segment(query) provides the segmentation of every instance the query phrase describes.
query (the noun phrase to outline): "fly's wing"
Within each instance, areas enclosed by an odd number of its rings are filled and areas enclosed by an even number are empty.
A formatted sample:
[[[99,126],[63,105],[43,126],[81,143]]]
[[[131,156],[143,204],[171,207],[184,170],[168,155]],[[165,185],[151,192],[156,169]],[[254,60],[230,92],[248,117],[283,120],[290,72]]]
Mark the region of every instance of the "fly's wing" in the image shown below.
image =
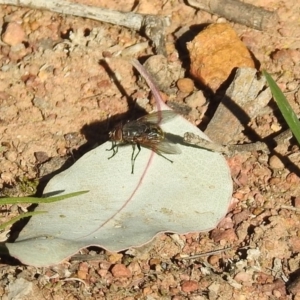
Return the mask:
[[[176,145],[171,143],[167,140],[166,139],[157,144],[154,150],[158,152],[160,152],[168,154],[179,154],[181,153],[181,149]]]
[[[172,143],[166,139],[163,139],[163,140],[157,143],[149,142],[144,141],[140,143],[143,146],[147,148],[149,148],[155,152],[159,153],[174,154],[179,154],[181,153],[181,149],[176,145]]]
[[[140,118],[136,121],[142,122],[146,122],[159,125],[167,122],[177,116],[178,114],[171,110],[162,110],[164,111],[159,111],[152,113],[151,113]]]

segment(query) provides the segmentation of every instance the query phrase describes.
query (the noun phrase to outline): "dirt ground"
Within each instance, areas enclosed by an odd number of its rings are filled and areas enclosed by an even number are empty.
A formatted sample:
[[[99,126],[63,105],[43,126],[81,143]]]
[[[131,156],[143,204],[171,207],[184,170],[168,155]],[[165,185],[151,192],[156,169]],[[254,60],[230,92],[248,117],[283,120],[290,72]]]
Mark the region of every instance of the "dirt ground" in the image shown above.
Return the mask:
[[[233,203],[227,216],[216,229],[208,233],[180,235],[163,234],[152,242],[145,251],[135,252],[110,253],[98,248],[91,248],[81,251],[81,256],[71,259],[60,265],[47,268],[36,268],[23,265],[4,256],[0,262],[0,299],[197,299],[300,299],[299,270],[300,259],[299,210],[300,155],[297,143],[292,140],[276,147],[275,151],[268,154],[262,152],[240,153],[228,159],[234,183]],[[137,74],[128,62],[121,57],[123,49],[140,43],[139,49],[131,52],[132,57],[145,58],[155,54],[153,48],[146,43],[147,39],[133,30],[82,18],[56,14],[51,12],[2,5],[0,9],[2,36],[0,59],[0,186],[2,195],[24,196],[34,192],[34,181],[56,170],[69,158],[73,161],[85,152],[107,140],[107,133],[112,124],[108,121],[112,116],[114,121],[124,120],[130,107],[129,97],[149,112],[153,108],[148,89],[139,83]],[[279,25],[266,33],[234,23],[230,24],[263,68],[273,75],[295,111],[299,116],[300,84],[300,2],[296,0],[247,0],[251,4],[277,11],[280,18]],[[162,1],[112,1],[81,0],[76,2],[126,11],[134,10],[141,13],[171,15],[171,23],[166,32],[168,62],[173,69],[179,70],[165,95],[166,99],[181,104],[185,107],[190,105],[185,99],[188,94],[178,88],[176,81],[182,77],[191,77],[182,60],[187,54],[184,50],[182,35],[188,33],[194,25],[224,22],[223,18],[195,9],[182,0]],[[287,127],[278,111],[268,107],[248,124],[262,139]],[[185,116],[196,125],[209,122],[209,110],[205,117],[200,108],[191,107],[190,113]],[[1,223],[16,214],[20,208],[15,205],[1,209]],[[197,254],[230,247],[226,251],[201,257]],[[236,142],[242,143],[250,139],[240,134]],[[109,57],[109,69],[101,61],[104,56]],[[13,293],[19,289],[23,291],[18,295]],[[7,231],[1,235],[4,241]],[[116,80],[121,83],[121,90]]]

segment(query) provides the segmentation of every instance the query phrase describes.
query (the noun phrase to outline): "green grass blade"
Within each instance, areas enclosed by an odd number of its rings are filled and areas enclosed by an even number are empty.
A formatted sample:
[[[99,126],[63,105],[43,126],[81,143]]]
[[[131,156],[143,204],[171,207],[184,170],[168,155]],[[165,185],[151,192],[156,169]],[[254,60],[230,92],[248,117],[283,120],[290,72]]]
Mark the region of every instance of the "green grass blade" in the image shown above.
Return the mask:
[[[282,114],[288,125],[298,142],[299,145],[300,143],[300,123],[297,117],[297,116],[288,102],[286,98],[276,83],[270,75],[265,71],[263,71],[263,75],[264,75],[268,83],[274,98]]]
[[[49,203],[63,200],[69,198],[79,196],[79,195],[87,193],[89,191],[78,191],[80,192],[76,192],[58,196],[52,197],[43,198],[31,197],[12,197],[0,198],[0,205],[10,204],[25,203],[37,203],[35,204],[42,203]]]
[[[35,215],[43,213],[48,213],[45,211],[37,211],[35,212],[30,212],[24,213],[18,216],[13,218],[7,222],[4,223],[0,225],[0,230],[4,230],[7,227],[13,224],[19,220],[26,217],[30,217]]]

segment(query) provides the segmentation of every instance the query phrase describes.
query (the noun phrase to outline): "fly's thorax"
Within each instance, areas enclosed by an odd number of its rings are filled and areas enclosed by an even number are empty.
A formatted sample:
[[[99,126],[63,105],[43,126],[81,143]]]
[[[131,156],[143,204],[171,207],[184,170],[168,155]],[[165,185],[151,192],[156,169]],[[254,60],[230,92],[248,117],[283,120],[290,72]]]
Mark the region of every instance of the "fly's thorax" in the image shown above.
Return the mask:
[[[145,131],[147,130],[147,126],[145,123],[136,121],[131,121],[124,124],[124,125],[122,129],[123,139],[125,141],[131,143],[135,143],[137,140],[142,139],[145,137]]]

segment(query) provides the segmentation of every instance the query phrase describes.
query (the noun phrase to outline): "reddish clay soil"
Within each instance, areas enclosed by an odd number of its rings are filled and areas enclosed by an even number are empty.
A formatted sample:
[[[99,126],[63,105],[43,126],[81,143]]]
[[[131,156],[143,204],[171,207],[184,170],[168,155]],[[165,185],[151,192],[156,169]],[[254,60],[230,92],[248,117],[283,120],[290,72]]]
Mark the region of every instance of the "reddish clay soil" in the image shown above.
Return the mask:
[[[212,299],[300,299],[299,271],[300,257],[299,217],[300,195],[300,157],[298,144],[294,140],[280,145],[270,154],[255,152],[238,154],[228,159],[234,183],[233,203],[227,216],[216,229],[208,233],[181,235],[163,234],[141,250],[118,253],[110,253],[98,248],[82,250],[81,256],[54,267],[38,268],[23,265],[4,256],[0,262],[0,298],[5,299],[190,299],[196,300]],[[147,87],[139,82],[137,74],[128,61],[121,57],[123,50],[130,46],[146,42],[147,38],[129,29],[82,18],[56,14],[52,12],[1,5],[0,15],[2,34],[0,59],[0,186],[2,195],[24,196],[34,191],[30,183],[58,169],[69,158],[76,159],[84,152],[106,141],[111,117],[114,122],[128,117],[127,112],[132,109],[129,99],[136,102],[148,112],[152,110],[154,104]],[[267,32],[262,32],[237,24],[230,24],[263,68],[272,74],[295,111],[299,115],[300,89],[300,25],[299,20],[300,4],[298,0],[280,1],[247,0],[251,4],[277,11],[280,21],[277,27]],[[205,116],[200,105],[188,99],[191,81],[176,84],[180,78],[190,78],[189,71],[183,63],[188,53],[183,50],[193,25],[221,22],[226,20],[188,6],[183,0],[165,1],[134,1],[82,1],[77,2],[128,11],[134,8],[139,13],[171,15],[171,23],[166,32],[168,60],[173,76],[163,95],[165,99],[190,108],[186,117],[196,125],[209,122],[209,111]],[[273,104],[248,124],[261,138],[274,134],[287,126]],[[7,221],[26,206],[2,207],[1,222]],[[141,44],[140,50],[131,57],[144,58],[155,54],[152,46]],[[226,251],[201,257],[196,255],[228,247]],[[236,142],[242,143],[249,140],[242,133]],[[103,56],[110,56],[108,65],[102,62]],[[18,296],[13,294],[18,288],[24,291]],[[7,231],[0,238],[5,241]]]

